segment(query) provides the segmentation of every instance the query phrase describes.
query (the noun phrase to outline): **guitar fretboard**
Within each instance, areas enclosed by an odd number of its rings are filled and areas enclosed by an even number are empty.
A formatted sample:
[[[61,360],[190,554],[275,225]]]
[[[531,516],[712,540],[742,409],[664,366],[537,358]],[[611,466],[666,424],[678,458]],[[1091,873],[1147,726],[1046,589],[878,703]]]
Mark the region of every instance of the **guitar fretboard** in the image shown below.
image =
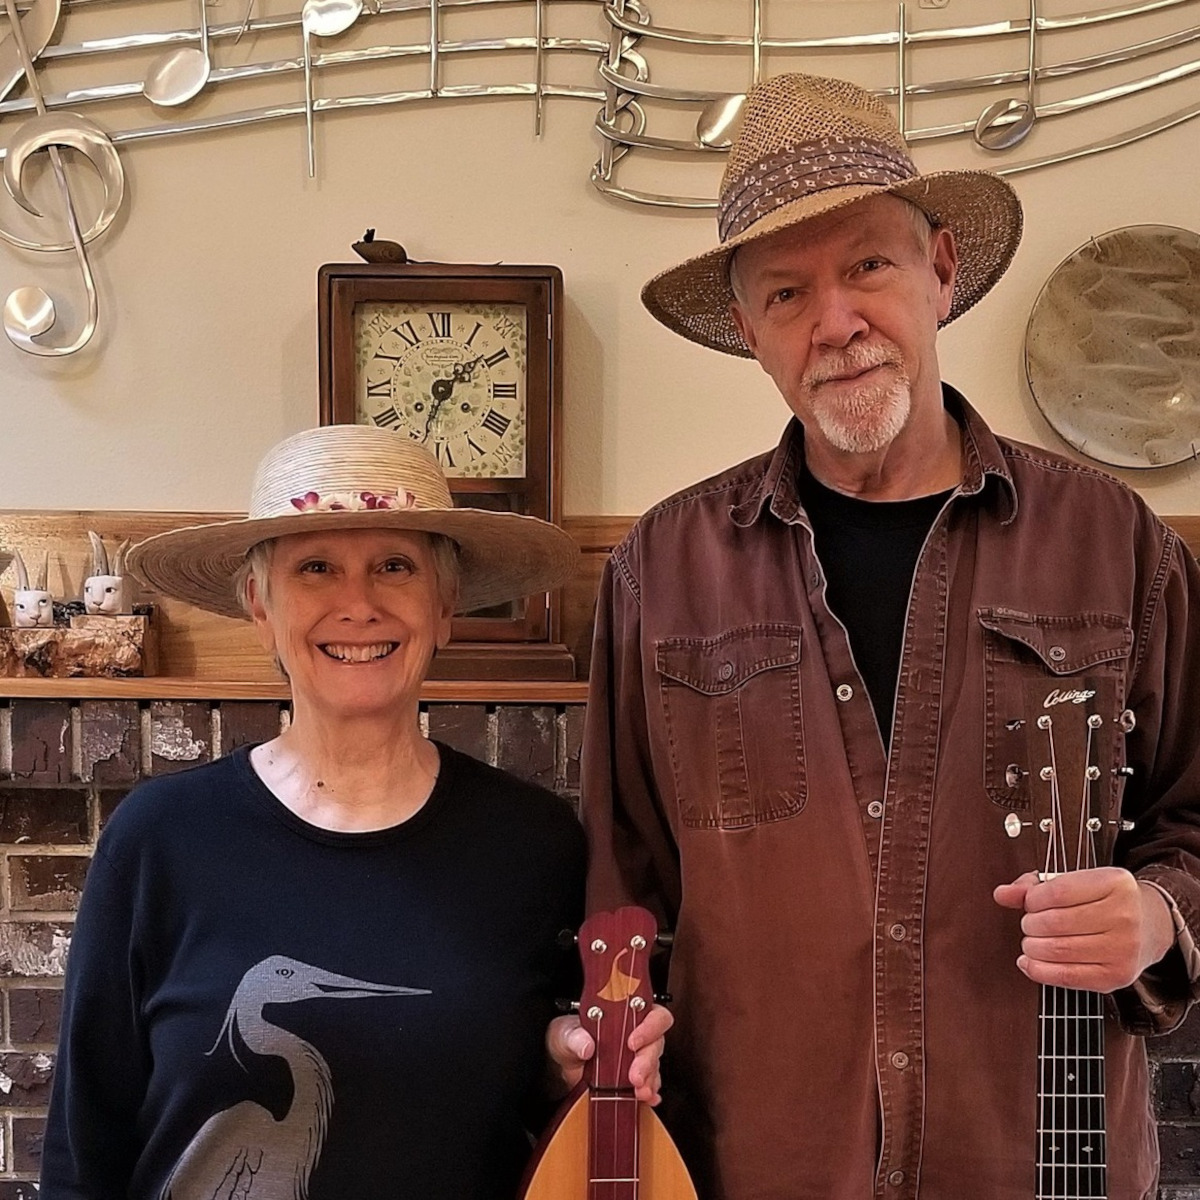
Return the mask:
[[[1044,986],[1041,991],[1038,1110],[1037,1200],[1105,1200],[1107,1195],[1106,1128],[1103,999],[1099,993]]]

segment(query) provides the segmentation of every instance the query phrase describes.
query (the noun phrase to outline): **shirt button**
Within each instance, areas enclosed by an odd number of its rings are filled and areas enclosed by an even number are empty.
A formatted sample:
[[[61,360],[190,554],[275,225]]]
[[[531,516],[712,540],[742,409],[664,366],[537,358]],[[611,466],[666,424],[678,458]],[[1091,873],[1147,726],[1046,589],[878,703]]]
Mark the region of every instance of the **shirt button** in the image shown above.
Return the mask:
[[[852,687],[848,684],[840,684],[836,690],[836,696],[839,701],[845,702],[851,699],[854,693]]]
[[[898,1051],[891,1056],[891,1064],[898,1070],[904,1070],[909,1064],[909,1057],[904,1051]]]
[[[907,934],[906,927],[900,923],[895,923],[889,929],[889,935],[895,940],[899,942],[904,940]]]
[[[898,1187],[904,1183],[906,1177],[903,1171],[896,1170],[890,1173],[888,1177],[888,1181],[890,1185]]]
[[[733,664],[727,661],[722,663],[719,669],[719,678],[723,681],[728,681],[734,676],[734,669]]]
[[[878,819],[882,816],[884,809],[883,804],[879,801],[871,801],[867,807],[867,812],[870,817]]]
[[[1057,663],[1063,661],[1066,656],[1066,651],[1061,645],[1054,645],[1049,648],[1049,656],[1052,661]]]

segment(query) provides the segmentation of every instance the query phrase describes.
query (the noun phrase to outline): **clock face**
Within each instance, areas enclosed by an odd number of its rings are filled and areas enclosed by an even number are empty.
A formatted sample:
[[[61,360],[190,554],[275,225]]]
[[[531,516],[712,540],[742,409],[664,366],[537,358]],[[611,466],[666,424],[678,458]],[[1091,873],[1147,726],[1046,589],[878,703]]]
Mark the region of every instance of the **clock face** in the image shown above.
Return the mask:
[[[522,478],[526,473],[526,385],[528,336],[526,306],[519,304],[365,301],[354,305],[355,421],[391,428],[429,447],[449,477]]]

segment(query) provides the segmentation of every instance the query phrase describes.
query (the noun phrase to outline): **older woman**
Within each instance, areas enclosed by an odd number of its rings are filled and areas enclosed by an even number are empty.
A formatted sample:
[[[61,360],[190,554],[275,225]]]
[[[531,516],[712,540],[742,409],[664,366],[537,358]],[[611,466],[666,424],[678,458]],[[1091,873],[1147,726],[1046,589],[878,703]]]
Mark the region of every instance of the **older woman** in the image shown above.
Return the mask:
[[[571,568],[575,547],[554,526],[514,514],[455,509],[437,463],[423,448],[384,430],[337,425],[299,434],[276,446],[259,465],[249,518],[162,534],[134,548],[129,567],[159,591],[223,614],[246,612],[292,685],[292,722],[275,740],[186,772],[148,781],[123,802],[100,838],[76,925],[65,992],[63,1030],[43,1159],[43,1197],[283,1200],[306,1197],[498,1200],[511,1198],[528,1152],[527,1117],[544,1093],[546,1032],[561,968],[555,935],[580,917],[585,848],[573,815],[558,798],[421,736],[417,698],[432,657],[449,639],[452,613],[556,586]],[[633,1079],[646,1099],[656,1092],[659,1021],[641,1028]],[[560,1020],[551,1041],[568,1083],[590,1049],[581,1030]]]

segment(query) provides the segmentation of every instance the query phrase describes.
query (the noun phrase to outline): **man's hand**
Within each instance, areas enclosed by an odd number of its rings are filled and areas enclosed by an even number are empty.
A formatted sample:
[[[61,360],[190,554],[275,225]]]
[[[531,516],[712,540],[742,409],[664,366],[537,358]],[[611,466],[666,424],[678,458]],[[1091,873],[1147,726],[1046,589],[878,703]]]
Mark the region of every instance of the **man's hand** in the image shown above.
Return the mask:
[[[1024,910],[1021,926],[1024,935],[1017,965],[1032,981],[1051,985],[1107,993],[1132,984],[1146,968],[1159,961],[1174,944],[1175,932],[1169,906],[1161,893],[1122,868],[1104,867],[1065,873],[1041,883],[1032,872],[994,890],[994,899],[1003,907]]]
[[[664,1047],[665,1035],[674,1022],[669,1010],[655,1004],[628,1038],[628,1047],[635,1055],[629,1070],[629,1082],[633,1085],[636,1098],[653,1106],[660,1102],[661,1079],[659,1065]],[[595,1053],[594,1041],[581,1025],[577,1015],[555,1018],[548,1027],[546,1042],[548,1052],[568,1090],[574,1087],[582,1077],[585,1064]]]

